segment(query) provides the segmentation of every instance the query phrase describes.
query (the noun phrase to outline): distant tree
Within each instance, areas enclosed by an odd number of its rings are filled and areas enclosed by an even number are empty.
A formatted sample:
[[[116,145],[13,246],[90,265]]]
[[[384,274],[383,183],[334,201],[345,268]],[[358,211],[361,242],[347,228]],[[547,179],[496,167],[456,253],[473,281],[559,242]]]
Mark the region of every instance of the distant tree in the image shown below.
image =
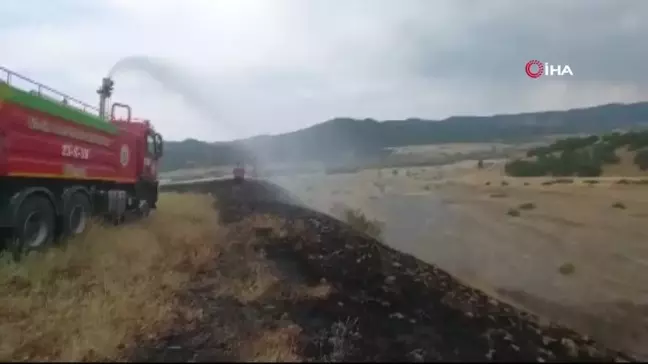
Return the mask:
[[[528,156],[526,157],[531,157],[542,156],[551,153],[552,149],[551,148],[546,146],[541,146],[543,147],[539,147],[533,148],[527,151],[526,155]]]
[[[634,158],[634,163],[643,171],[648,170],[648,149],[644,149],[637,152]]]
[[[505,173],[508,175],[518,177],[528,177],[541,176],[546,175],[546,171],[541,164],[536,162],[523,160],[515,160],[510,162],[505,165]]]
[[[645,147],[648,147],[648,131],[641,131],[639,132],[634,132],[628,133],[627,141],[628,146],[628,150],[633,151],[638,150]]]
[[[620,158],[616,154],[614,146],[610,144],[606,143],[599,143],[594,145],[592,149],[592,158],[599,161],[604,164],[616,164],[620,162]]]

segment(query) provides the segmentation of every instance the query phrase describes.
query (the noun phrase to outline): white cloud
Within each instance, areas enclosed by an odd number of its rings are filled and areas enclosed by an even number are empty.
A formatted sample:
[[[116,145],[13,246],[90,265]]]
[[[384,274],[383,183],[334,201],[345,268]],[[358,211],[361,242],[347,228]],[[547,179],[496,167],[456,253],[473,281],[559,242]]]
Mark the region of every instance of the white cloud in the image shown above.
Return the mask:
[[[647,27],[636,19],[648,9],[640,1],[549,1],[533,11],[523,2],[511,0],[474,1],[298,0],[106,0],[102,1],[60,0],[55,7],[51,0],[14,2],[0,11],[10,15],[11,22],[0,24],[0,44],[3,65],[85,100],[94,102],[99,82],[120,58],[135,56],[152,56],[178,78],[176,83],[202,101],[198,107],[127,64],[116,73],[116,98],[132,105],[135,113],[151,120],[167,139],[193,138],[215,140],[294,130],[335,116],[370,117],[378,119],[416,117],[441,118],[456,114],[486,114],[571,107],[607,102],[642,100],[647,95],[644,83],[632,75],[644,54],[636,40],[648,35]],[[577,76],[564,80],[528,80],[522,73],[524,61],[538,56],[571,63]]]

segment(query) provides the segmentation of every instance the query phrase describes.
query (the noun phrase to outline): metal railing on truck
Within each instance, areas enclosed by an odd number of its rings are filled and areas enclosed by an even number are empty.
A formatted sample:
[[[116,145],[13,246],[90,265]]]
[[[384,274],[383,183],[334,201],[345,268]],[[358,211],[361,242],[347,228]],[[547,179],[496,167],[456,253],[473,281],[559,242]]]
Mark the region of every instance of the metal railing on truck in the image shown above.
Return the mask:
[[[69,107],[71,107],[92,115],[98,117],[100,113],[98,108],[85,103],[61,92],[44,85],[8,69],[0,66],[0,83],[5,83],[29,93],[35,95],[48,99],[51,101],[60,103]],[[21,87],[15,83],[16,81],[24,81],[29,87]]]

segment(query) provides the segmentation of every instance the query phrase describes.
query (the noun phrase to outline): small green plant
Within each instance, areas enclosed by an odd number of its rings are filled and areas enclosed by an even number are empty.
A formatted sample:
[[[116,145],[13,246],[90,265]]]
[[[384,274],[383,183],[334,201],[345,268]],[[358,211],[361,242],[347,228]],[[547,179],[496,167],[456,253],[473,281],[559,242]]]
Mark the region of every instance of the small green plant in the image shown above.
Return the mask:
[[[507,215],[514,217],[516,217],[520,216],[520,214],[519,210],[512,208],[511,208],[507,211]]]
[[[570,275],[574,273],[575,272],[575,268],[574,264],[570,263],[564,263],[558,269],[561,274],[566,275]]]
[[[623,184],[625,185],[630,184],[630,181],[626,179],[621,179],[616,182],[618,184]]]
[[[485,182],[486,187],[487,186],[490,186],[492,184],[490,183],[492,182],[489,181]]]
[[[622,202],[615,202],[612,206],[613,208],[622,209],[626,209],[625,203],[624,205]]]
[[[501,181],[501,186],[508,186],[509,184],[509,182],[505,181]]]
[[[366,217],[364,213],[360,210],[347,208],[345,211],[344,216],[345,221],[352,227],[356,230],[366,234],[374,238],[378,239],[381,237],[383,228],[383,223],[379,221],[370,219]]]
[[[505,193],[503,192],[500,192],[496,193],[490,194],[490,197],[493,198],[502,198],[507,197],[509,196]]]
[[[559,178],[554,180],[554,183],[559,184],[571,184],[575,181],[573,179],[569,178]]]
[[[532,202],[529,202],[521,204],[517,207],[521,210],[532,210],[536,208],[536,205]]]
[[[431,185],[425,185],[424,188],[424,190],[429,191],[431,190]]]
[[[531,184],[528,182],[524,182],[524,186],[528,186]]]
[[[397,169],[393,169],[392,171],[392,175],[396,176],[397,174],[398,176],[398,171]]]

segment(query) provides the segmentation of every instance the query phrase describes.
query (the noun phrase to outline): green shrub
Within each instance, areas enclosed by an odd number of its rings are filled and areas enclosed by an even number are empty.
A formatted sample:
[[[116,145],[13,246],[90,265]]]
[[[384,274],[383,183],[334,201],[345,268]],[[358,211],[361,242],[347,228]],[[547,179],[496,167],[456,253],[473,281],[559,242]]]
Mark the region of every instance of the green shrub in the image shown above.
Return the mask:
[[[622,202],[617,202],[612,205],[613,208],[622,209],[626,209],[625,203],[624,205]]]
[[[345,209],[344,216],[344,220],[352,227],[356,230],[377,239],[381,238],[383,227],[383,223],[379,221],[370,219],[366,217],[364,213],[360,210],[354,209]]]
[[[648,149],[644,149],[636,152],[634,159],[634,164],[638,166],[638,168],[642,170],[643,171],[648,170]]]
[[[559,268],[559,272],[564,275],[570,275],[574,273],[575,272],[575,268],[574,264],[570,263],[563,263]]]
[[[532,210],[536,208],[536,206],[535,204],[531,202],[528,202],[526,203],[521,204],[517,207],[521,210]]]
[[[509,196],[505,193],[501,192],[497,193],[494,193],[490,195],[490,197],[495,198],[501,198]]]

